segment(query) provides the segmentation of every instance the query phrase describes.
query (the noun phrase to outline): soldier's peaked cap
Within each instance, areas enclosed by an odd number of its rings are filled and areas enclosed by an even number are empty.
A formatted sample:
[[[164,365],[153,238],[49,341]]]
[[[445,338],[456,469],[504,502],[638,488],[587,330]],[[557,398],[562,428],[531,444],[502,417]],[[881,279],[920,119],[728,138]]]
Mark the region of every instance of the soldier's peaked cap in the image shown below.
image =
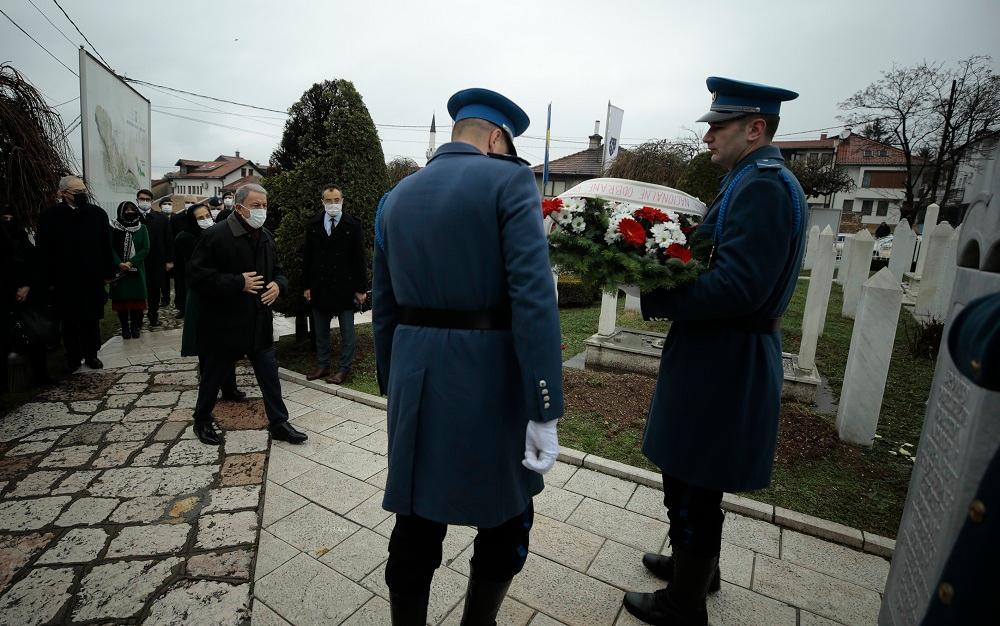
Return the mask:
[[[793,100],[798,97],[798,93],[786,89],[755,83],[713,76],[707,78],[706,84],[713,97],[710,111],[696,121],[701,122],[721,122],[753,114],[770,115],[779,115],[781,102]]]
[[[521,135],[526,131],[530,123],[529,117],[522,108],[506,97],[492,90],[481,88],[468,88],[460,91],[451,96],[447,104],[448,112],[455,122],[470,118],[476,118],[485,120],[503,129],[507,134],[513,146],[513,138]]]

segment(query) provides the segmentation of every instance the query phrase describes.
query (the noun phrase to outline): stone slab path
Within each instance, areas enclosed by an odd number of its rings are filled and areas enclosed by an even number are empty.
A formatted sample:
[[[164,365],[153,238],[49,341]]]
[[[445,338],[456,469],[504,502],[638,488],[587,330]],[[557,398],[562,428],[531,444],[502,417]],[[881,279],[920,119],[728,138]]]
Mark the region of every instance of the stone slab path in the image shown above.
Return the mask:
[[[268,444],[260,402],[220,405],[216,414],[227,435],[222,450],[200,445],[190,434],[190,409],[194,400],[194,362],[178,356],[179,331],[162,331],[127,342],[111,340],[101,353],[104,362],[119,369],[76,375],[72,381],[0,421],[0,624],[70,623],[239,624],[251,619],[253,625],[390,624],[384,575],[392,517],[380,507],[386,474],[386,417],[383,409],[337,395],[334,387],[319,389],[286,378],[281,385],[293,422],[311,435],[307,445]],[[536,518],[528,561],[500,611],[500,625],[628,625],[638,623],[620,608],[624,590],[655,590],[659,585],[639,563],[643,551],[666,550],[667,526],[659,490],[562,461],[546,478],[546,490],[535,500]],[[723,586],[709,601],[711,624],[821,625],[875,623],[889,566],[886,559],[754,518],[727,513],[722,554]],[[452,526],[444,543],[444,562],[435,577],[429,613],[430,624],[459,624],[475,530]],[[240,386],[259,397],[247,370],[239,370]]]

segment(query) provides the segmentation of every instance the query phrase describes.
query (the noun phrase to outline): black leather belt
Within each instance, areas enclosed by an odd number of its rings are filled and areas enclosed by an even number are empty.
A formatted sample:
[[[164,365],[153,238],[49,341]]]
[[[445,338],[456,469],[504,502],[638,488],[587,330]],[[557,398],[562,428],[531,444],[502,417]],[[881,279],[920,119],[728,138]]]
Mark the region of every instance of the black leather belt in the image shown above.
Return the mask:
[[[400,323],[407,325],[466,330],[511,330],[511,311],[509,307],[485,310],[450,310],[401,307],[400,312]]]
[[[685,329],[702,330],[733,330],[757,334],[768,334],[780,331],[781,318],[773,318],[758,319],[750,318],[729,318],[706,320],[686,320],[676,325]]]

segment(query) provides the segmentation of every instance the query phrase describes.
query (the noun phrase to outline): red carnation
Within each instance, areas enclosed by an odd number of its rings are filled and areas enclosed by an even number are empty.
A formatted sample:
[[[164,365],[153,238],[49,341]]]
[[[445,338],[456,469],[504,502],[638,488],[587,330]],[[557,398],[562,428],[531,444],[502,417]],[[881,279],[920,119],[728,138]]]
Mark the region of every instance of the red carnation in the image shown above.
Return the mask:
[[[645,206],[634,212],[633,215],[636,219],[642,219],[652,224],[656,224],[670,221],[669,217],[663,210],[651,207]]]
[[[677,243],[673,243],[664,250],[664,254],[669,257],[678,259],[687,264],[692,258],[692,254],[690,250],[682,245]]]
[[[690,225],[692,226],[681,227],[681,229],[682,233],[686,235],[686,236],[689,235],[695,231],[697,227],[696,225]]]
[[[641,246],[645,245],[647,237],[646,232],[640,223],[633,219],[625,218],[620,221],[618,227],[618,231],[622,234],[624,241],[635,246]]]
[[[548,217],[551,213],[559,211],[563,205],[561,198],[550,198],[548,199],[543,199],[542,206],[543,218]]]

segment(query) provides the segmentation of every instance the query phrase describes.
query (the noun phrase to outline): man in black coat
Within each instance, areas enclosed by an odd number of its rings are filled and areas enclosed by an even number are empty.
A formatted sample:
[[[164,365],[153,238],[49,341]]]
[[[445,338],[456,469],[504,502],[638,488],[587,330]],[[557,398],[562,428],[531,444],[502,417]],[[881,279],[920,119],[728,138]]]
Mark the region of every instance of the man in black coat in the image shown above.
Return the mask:
[[[173,267],[166,272],[162,294],[163,298],[162,305],[166,306],[170,303],[171,278],[174,285],[174,303],[177,310],[176,317],[183,318],[185,309],[187,288],[186,279],[186,269],[183,264],[175,255]],[[185,228],[186,216],[188,210],[194,202],[185,201],[182,208],[175,207],[171,214],[166,211],[161,207],[170,224],[173,233],[179,233]]]
[[[331,366],[330,323],[334,316],[338,317],[341,340],[341,351],[337,372],[326,381],[333,384],[342,384],[348,378],[355,354],[356,338],[354,326],[355,305],[364,304],[367,288],[367,266],[363,227],[358,219],[342,211],[343,195],[341,189],[329,184],[320,192],[325,211],[307,224],[303,263],[305,291],[303,296],[311,304],[317,354],[317,369],[306,379],[313,380],[329,375]]]
[[[262,227],[267,215],[267,194],[262,186],[252,184],[239,188],[235,198],[236,210],[228,219],[205,230],[194,250],[187,269],[190,285],[199,297],[199,315],[197,331],[198,354],[205,358],[194,415],[195,433],[203,443],[214,445],[221,443],[212,414],[220,388],[237,360],[246,356],[250,362],[261,390],[271,433],[275,439],[297,443],[305,441],[308,436],[289,425],[287,409],[282,399],[273,339],[273,317],[271,306],[283,291],[287,293],[288,282],[277,256],[272,234]]]
[[[173,230],[169,220],[163,213],[151,211],[153,196],[150,190],[142,189],[136,193],[137,205],[149,236],[150,249],[145,259],[145,271],[149,327],[160,326],[159,318],[160,298],[163,283],[166,279],[166,273],[172,269],[174,262]]]
[[[96,357],[101,343],[99,320],[103,318],[107,295],[105,284],[115,276],[116,267],[113,258],[108,215],[103,209],[89,202],[86,186],[81,178],[74,176],[65,176],[59,182],[60,201],[41,213],[36,241],[40,258],[43,259],[46,282],[52,292],[52,307],[60,323],[66,356],[67,372],[71,373],[79,368],[81,359],[92,369],[100,369],[104,364]]]

